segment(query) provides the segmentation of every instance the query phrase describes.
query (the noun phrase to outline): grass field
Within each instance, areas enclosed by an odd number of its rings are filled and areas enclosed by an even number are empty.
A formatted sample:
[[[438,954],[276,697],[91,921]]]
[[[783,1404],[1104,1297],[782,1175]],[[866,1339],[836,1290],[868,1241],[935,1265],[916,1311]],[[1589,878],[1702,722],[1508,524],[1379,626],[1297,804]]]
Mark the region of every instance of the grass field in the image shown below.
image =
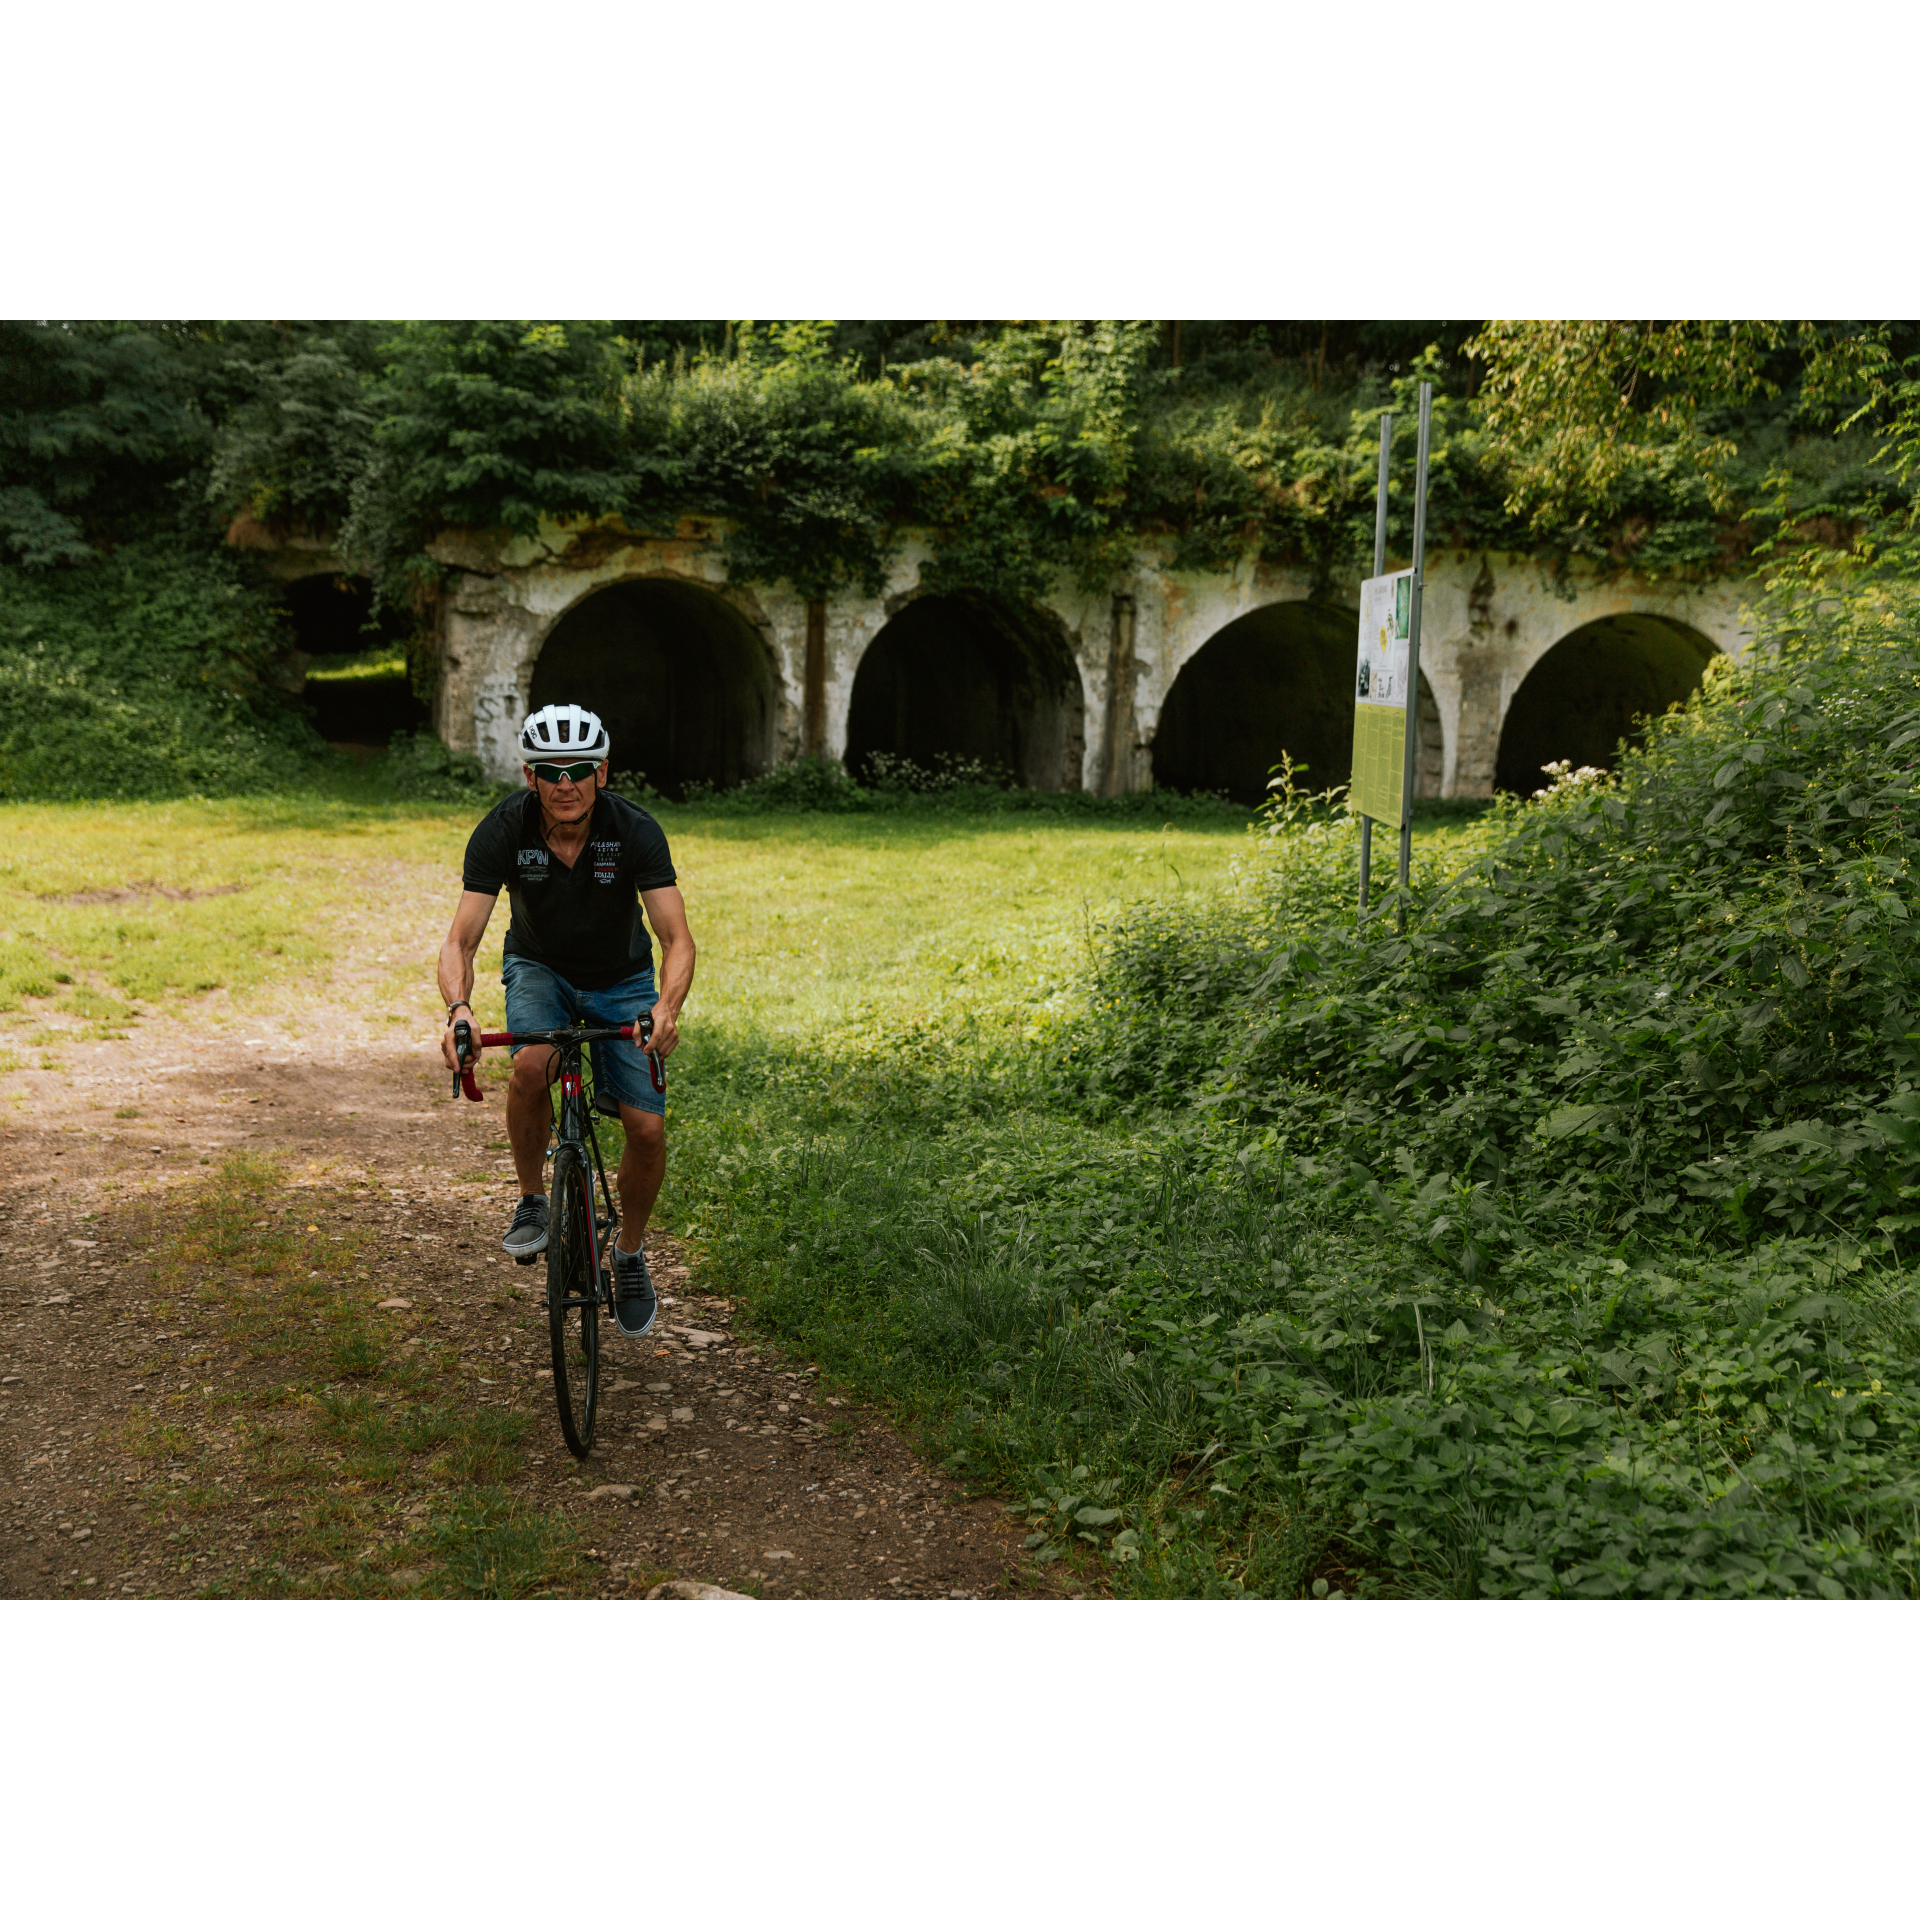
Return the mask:
[[[1015,814],[764,815],[662,808],[701,952],[699,978],[673,1080],[674,1160],[661,1221],[706,1246],[708,1282],[744,1298],[770,1328],[851,1390],[890,1405],[927,1447],[977,1484],[1025,1500],[1057,1482],[1072,1513],[1118,1495],[1095,1435],[1071,1458],[1060,1437],[1076,1410],[1043,1398],[967,1451],[953,1448],[950,1416],[966,1402],[965,1370],[940,1358],[952,1291],[975,1285],[966,1251],[928,1237],[928,1196],[939,1195],[946,1224],[981,1206],[1047,1210],[1051,1167],[1103,1162],[1130,1177],[1125,1137],[1028,1112],[926,1111],[926,1063],[1033,1038],[1075,996],[1098,927],[1138,907],[1225,901],[1242,885],[1249,842],[1243,824]],[[31,1066],[59,1067],[61,1045],[145,1023],[191,1035],[286,1014],[291,1034],[354,1009],[389,1033],[417,1008],[422,1040],[440,1029],[433,958],[457,894],[459,858],[476,809],[392,801],[367,773],[345,770],[310,793],[217,801],[7,809],[14,830],[0,868],[0,1088],[17,1104]],[[765,1240],[784,1215],[757,1205],[766,1169],[798,1168],[830,1237],[891,1276],[883,1300],[823,1284]],[[233,1222],[258,1205],[262,1168],[242,1157],[177,1221],[175,1264],[233,1242]],[[1302,1541],[1272,1512],[1237,1575],[1263,1591],[1295,1585]],[[1210,1591],[1221,1542],[1206,1538],[1192,1565],[1163,1565],[1156,1591]],[[1085,1228],[1094,1253],[1105,1231],[1066,1182],[1050,1239]],[[480,958],[478,1012],[496,1021],[501,907]],[[234,1307],[234,1337],[247,1352],[269,1335],[249,1300]],[[1104,1578],[1091,1548],[1040,1532],[1036,1553],[1079,1553]],[[1447,850],[1463,830],[1443,824],[1422,831],[1428,856]],[[817,1184],[837,1153],[858,1177]],[[895,1080],[914,1089],[896,1115]],[[342,1508],[328,1524],[359,1526]]]
[[[393,972],[421,980],[423,1016],[432,1017],[433,950],[457,899],[459,863],[473,810],[390,801],[346,773],[311,793],[213,801],[8,807],[9,844],[0,861],[0,1014],[19,1032],[50,1011],[102,1017],[98,995],[112,996],[116,1020],[132,1000],[153,1012],[184,1012],[208,995],[300,994],[323,981],[348,948],[381,947]],[[909,1013],[962,977],[1056,965],[1070,957],[1088,921],[1132,901],[1221,887],[1244,840],[1235,826],[1102,826],[1074,818],[786,815],[744,819],[662,808],[702,956],[695,1019],[795,1034],[857,1011]],[[503,904],[482,953],[480,987],[496,991]]]
[[[49,1009],[118,1021],[128,1001],[178,1013],[209,994],[297,993],[321,981],[349,948],[390,947],[384,966],[422,980],[430,1014],[433,953],[457,895],[460,856],[477,808],[393,800],[370,770],[345,766],[307,790],[235,799],[8,806],[8,845],[0,853],[0,1013],[18,1030]],[[1246,834],[1233,816],[1174,822],[1024,814],[732,815],[718,809],[662,806],[702,958],[694,1015],[721,1025],[793,1034],[858,1013],[911,1018],[960,981],[1026,980],[1074,962],[1090,924],[1138,902],[1202,896],[1229,883]],[[503,905],[481,957],[481,990],[497,983]],[[1416,828],[1422,847],[1441,847],[1464,829],[1446,821]],[[428,946],[419,929],[439,919]]]
[[[1657,1205],[1633,1232],[1546,1189],[1459,1177],[1343,1123],[1309,1154],[1289,1145],[1285,1106],[1254,1124],[1232,1117],[1220,1010],[1268,965],[1275,861],[1294,875],[1309,946],[1349,914],[1338,836],[1259,843],[1234,821],[944,813],[746,815],[720,807],[663,807],[702,957],[670,1094],[672,1160],[660,1220],[699,1253],[702,1276],[837,1391],[886,1407],[927,1458],[1027,1515],[1034,1560],[1067,1559],[1080,1586],[1126,1595],[1904,1593],[1920,1578],[1910,1529],[1920,1478],[1920,1286],[1890,1245],[1663,1222]],[[17,1105],[64,1044],[141,1023],[180,1033],[353,1015],[416,1047],[440,1030],[432,973],[474,807],[394,803],[366,775],[346,773],[311,794],[210,803],[7,809],[13,831],[0,866],[0,1096]],[[227,1244],[266,1175],[237,1160],[178,1223],[182,1249]],[[1417,864],[1431,881],[1512,823],[1430,825]],[[479,1451],[466,1525],[509,1527]],[[482,958],[477,1012],[497,1020],[499,912]],[[1277,1018],[1324,1020],[1340,997],[1299,991],[1272,1004]],[[236,1297],[233,1337],[250,1351],[265,1336]],[[1147,1076],[1145,1096],[1125,1094],[1106,1057]],[[356,1427],[341,1446],[393,1441]]]

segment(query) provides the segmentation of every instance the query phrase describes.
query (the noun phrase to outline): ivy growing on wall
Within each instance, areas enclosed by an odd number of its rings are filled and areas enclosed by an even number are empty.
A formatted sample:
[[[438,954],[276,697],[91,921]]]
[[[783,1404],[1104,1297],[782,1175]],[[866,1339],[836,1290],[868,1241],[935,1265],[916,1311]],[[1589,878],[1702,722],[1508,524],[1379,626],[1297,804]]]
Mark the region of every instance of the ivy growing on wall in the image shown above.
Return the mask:
[[[234,519],[328,534],[398,602],[430,603],[433,537],[448,526],[519,533],[590,521],[665,533],[693,514],[720,524],[736,578],[789,581],[808,596],[877,586],[901,534],[919,529],[933,549],[925,585],[1029,598],[1062,576],[1095,591],[1121,583],[1141,536],[1165,538],[1178,565],[1216,567],[1254,558],[1349,574],[1369,555],[1379,410],[1394,408],[1399,452],[1389,538],[1408,547],[1416,383],[1436,382],[1429,528],[1436,542],[1498,547],[1655,575],[1742,569],[1784,532],[1840,550],[1877,540],[1908,511],[1909,485],[1878,458],[1913,330],[1863,324],[1518,323],[1384,327],[1122,322],[696,323],[482,322],[0,326],[0,565],[72,565],[123,540],[163,533],[215,545]]]

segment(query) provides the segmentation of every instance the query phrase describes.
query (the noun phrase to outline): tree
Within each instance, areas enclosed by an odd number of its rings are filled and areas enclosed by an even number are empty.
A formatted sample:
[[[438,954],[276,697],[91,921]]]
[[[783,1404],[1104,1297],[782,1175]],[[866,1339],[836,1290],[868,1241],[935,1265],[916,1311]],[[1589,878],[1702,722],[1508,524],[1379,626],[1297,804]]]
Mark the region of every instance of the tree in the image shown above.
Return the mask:
[[[1505,471],[1507,508],[1538,538],[1623,519],[1646,488],[1695,476],[1716,512],[1728,519],[1764,510],[1775,550],[1813,531],[1822,545],[1872,545],[1912,519],[1913,439],[1913,328],[1878,323],[1577,321],[1489,323],[1466,349],[1486,370],[1479,397],[1490,456]],[[1850,496],[1824,498],[1788,456],[1794,439],[1854,431],[1873,437],[1881,485],[1855,483]],[[1777,401],[1786,429],[1781,448],[1740,497],[1730,478],[1742,451],[1736,429],[1755,400]],[[1829,510],[1837,504],[1850,514],[1841,527]]]
[[[131,539],[178,523],[193,507],[191,480],[211,445],[211,421],[203,402],[216,385],[214,329],[139,323],[58,323],[0,322],[0,552],[14,563],[34,568],[85,561],[99,544]]]

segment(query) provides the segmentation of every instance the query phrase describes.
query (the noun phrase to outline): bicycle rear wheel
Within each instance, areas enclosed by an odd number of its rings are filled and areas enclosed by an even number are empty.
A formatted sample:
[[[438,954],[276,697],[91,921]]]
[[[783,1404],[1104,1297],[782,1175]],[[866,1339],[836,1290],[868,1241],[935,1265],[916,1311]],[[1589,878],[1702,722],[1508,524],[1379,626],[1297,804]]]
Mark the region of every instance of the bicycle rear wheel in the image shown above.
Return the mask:
[[[576,1146],[563,1146],[553,1162],[548,1249],[548,1306],[554,1383],[562,1433],[572,1454],[583,1459],[591,1447],[597,1410],[600,1294],[592,1222],[591,1168]]]

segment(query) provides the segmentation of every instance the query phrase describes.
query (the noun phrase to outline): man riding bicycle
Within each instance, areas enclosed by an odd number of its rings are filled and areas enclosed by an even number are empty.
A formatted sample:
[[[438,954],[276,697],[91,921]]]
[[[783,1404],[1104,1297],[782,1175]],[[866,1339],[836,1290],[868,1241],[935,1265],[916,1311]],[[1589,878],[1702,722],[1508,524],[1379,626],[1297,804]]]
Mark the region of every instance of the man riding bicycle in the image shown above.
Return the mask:
[[[663,1061],[678,1044],[677,1018],[693,980],[695,951],[664,832],[648,812],[606,789],[609,740],[599,716],[572,704],[545,706],[526,720],[520,738],[526,788],[502,801],[476,826],[465,852],[462,896],[440,954],[438,980],[449,1013],[441,1050],[449,1068],[459,1071],[454,1022],[471,1016],[474,959],[502,886],[510,892],[511,918],[502,956],[508,1030],[547,1030],[577,1022],[635,1028],[635,1047],[593,1045],[597,1106],[615,1104],[626,1138],[617,1176],[622,1230],[612,1258],[615,1321],[623,1335],[636,1340],[652,1330],[658,1305],[640,1241],[665,1172],[664,1095],[654,1089],[643,1050]],[[553,1047],[515,1046],[507,1100],[507,1129],[521,1196],[502,1244],[517,1260],[530,1260],[547,1247],[549,1204],[542,1191]],[[657,993],[648,923],[660,940],[661,962]],[[641,1041],[641,1015],[652,1010],[652,1040]]]

